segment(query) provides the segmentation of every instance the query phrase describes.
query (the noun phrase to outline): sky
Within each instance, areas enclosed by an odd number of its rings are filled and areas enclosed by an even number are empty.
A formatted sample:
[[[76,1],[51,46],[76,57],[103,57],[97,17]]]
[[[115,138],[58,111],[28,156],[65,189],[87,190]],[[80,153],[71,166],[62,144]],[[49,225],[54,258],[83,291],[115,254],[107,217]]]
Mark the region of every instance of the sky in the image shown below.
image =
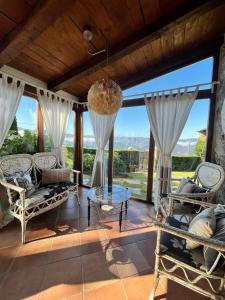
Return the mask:
[[[142,93],[190,85],[211,82],[212,74],[212,69],[213,59],[210,58],[175,71],[138,85],[123,91],[123,95],[126,96]],[[121,109],[119,110],[115,124],[115,136],[138,137],[149,137],[149,131],[150,129],[149,122],[145,106],[140,107],[128,108]],[[197,131],[207,127],[209,104],[209,99],[204,100],[197,100],[194,104],[184,129],[181,135],[181,139],[193,138],[197,138]],[[92,130],[89,118],[88,113],[84,113],[84,135],[92,135]]]
[[[202,83],[210,82],[212,75],[212,65],[213,59],[209,58],[197,63],[151,80],[123,91],[123,95],[127,96],[135,94],[148,92],[197,84]],[[149,131],[150,127],[145,106],[131,108],[121,109],[118,113],[115,125],[115,136],[138,137],[149,137]],[[197,100],[194,104],[185,127],[180,138],[197,138],[197,131],[207,127],[209,100]],[[17,117],[18,127],[35,130],[37,127],[37,114],[36,101],[24,96],[23,96],[16,115]],[[88,113],[84,113],[84,135],[93,135],[93,134]],[[74,124],[73,117],[73,113],[71,113],[67,130],[67,133],[73,134],[73,128]]]

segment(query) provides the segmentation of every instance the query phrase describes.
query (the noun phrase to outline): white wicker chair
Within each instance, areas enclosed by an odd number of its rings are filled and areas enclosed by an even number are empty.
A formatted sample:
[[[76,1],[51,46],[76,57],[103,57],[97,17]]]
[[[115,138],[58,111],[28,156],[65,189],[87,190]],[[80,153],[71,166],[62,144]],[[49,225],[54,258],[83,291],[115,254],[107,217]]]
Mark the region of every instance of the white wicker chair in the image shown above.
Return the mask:
[[[186,193],[180,194],[173,193],[169,195],[175,196],[179,196],[179,198],[184,198],[195,199],[211,203],[216,193],[221,187],[224,182],[224,177],[225,177],[223,168],[220,166],[212,163],[206,162],[202,162],[197,168],[193,177],[189,178],[198,185],[210,190],[205,193]],[[192,215],[192,210],[191,206],[178,205],[174,201],[173,204],[169,201],[169,197],[165,196],[161,196],[163,197],[159,197],[158,204],[158,213],[164,217],[170,216],[176,214],[181,216],[185,216]],[[178,179],[171,179],[174,180]]]
[[[25,189],[15,185],[7,182],[6,179],[9,176],[13,175],[18,172],[28,173],[32,175],[38,193],[39,187],[39,183],[37,179],[37,172],[39,172],[45,168],[54,168],[59,167],[58,161],[56,155],[52,153],[39,153],[32,156],[27,154],[10,155],[2,157],[0,161],[1,184],[6,187],[7,192],[8,196],[9,206],[9,214],[16,218],[21,222],[22,236],[22,243],[25,243],[26,228],[28,221],[32,218],[52,209],[56,207],[68,199],[69,192],[72,192],[75,196],[79,205],[78,186],[78,181],[79,171],[72,170],[76,175],[76,183],[72,184],[65,189],[61,192],[48,199],[42,198],[37,201],[32,202],[32,198],[25,198]],[[13,197],[15,194],[16,191],[19,195],[18,199],[15,201]]]
[[[213,239],[208,239],[192,234],[185,230],[157,222],[156,222],[154,227],[157,232],[157,241],[155,254],[156,256],[154,282],[149,300],[153,300],[154,298],[158,283],[161,277],[165,277],[200,294],[215,300],[225,300],[225,267],[219,271],[216,271],[209,275],[206,271],[203,263],[202,267],[193,266],[191,263],[184,262],[181,255],[179,258],[174,255],[173,251],[165,251],[161,244],[162,232],[166,232],[172,235],[176,239],[177,237],[195,242],[199,244],[216,250],[224,257],[225,247],[225,243],[212,238]],[[171,202],[184,201],[198,205],[199,205],[205,208],[210,207],[214,207],[217,205],[195,200],[180,198],[175,198],[171,196],[170,199]]]

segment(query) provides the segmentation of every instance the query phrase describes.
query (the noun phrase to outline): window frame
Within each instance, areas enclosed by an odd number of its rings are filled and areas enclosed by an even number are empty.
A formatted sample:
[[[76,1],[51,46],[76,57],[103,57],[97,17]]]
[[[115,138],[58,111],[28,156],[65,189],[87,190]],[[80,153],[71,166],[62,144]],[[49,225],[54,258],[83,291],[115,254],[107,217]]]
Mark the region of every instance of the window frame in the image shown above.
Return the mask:
[[[200,90],[196,98],[197,101],[205,99],[209,99],[209,109],[207,129],[206,150],[205,157],[205,161],[209,162],[212,161],[212,149],[214,126],[215,113],[216,99],[216,85],[213,91],[210,89]],[[82,143],[83,139],[83,112],[88,110],[84,108],[76,109],[76,125],[75,123],[76,139],[79,140],[76,150],[80,154],[75,156],[75,161],[77,158],[77,162],[75,165],[81,172],[80,185],[86,187],[90,188],[89,186],[85,186],[82,181],[83,177],[82,166],[82,153],[83,147]],[[153,182],[154,153],[155,149],[155,142],[150,128],[149,156],[148,159],[148,166],[147,189],[147,195],[146,200],[134,198],[138,200],[153,204],[152,194]],[[205,56],[200,59],[194,60],[182,66],[183,67],[199,62],[204,59],[212,57],[213,58],[212,75],[212,81],[218,81],[219,55],[219,48],[213,55],[209,55]],[[113,181],[113,160],[114,138],[114,130],[113,130],[109,140],[109,148],[108,171],[108,184],[111,185]],[[137,98],[139,99],[124,100],[122,107],[125,108],[145,105],[144,98]],[[160,75],[166,75],[168,72],[165,73]]]

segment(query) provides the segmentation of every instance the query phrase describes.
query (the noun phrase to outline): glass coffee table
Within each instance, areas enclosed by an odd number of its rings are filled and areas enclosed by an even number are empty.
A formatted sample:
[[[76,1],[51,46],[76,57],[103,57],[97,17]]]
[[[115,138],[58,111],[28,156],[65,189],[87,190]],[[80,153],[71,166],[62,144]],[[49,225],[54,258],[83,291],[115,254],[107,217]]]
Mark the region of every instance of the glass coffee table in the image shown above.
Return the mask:
[[[115,207],[119,208],[119,227],[121,232],[123,213],[123,211],[125,211],[127,215],[128,203],[128,202],[131,196],[131,194],[128,190],[128,189],[121,186],[110,186],[106,185],[103,187],[98,187],[92,188],[88,191],[87,195],[88,205],[88,226],[90,226],[90,212],[91,202],[98,206],[104,211],[110,211]]]

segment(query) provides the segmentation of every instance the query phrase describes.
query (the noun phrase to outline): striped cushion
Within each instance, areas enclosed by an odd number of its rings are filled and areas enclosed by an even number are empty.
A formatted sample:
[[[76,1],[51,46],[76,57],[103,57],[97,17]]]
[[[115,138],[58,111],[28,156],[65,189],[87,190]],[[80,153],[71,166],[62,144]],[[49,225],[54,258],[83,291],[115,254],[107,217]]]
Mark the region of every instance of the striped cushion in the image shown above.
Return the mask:
[[[43,169],[42,172],[42,185],[53,184],[55,183],[70,182],[71,170],[69,169],[63,168],[61,169]]]

